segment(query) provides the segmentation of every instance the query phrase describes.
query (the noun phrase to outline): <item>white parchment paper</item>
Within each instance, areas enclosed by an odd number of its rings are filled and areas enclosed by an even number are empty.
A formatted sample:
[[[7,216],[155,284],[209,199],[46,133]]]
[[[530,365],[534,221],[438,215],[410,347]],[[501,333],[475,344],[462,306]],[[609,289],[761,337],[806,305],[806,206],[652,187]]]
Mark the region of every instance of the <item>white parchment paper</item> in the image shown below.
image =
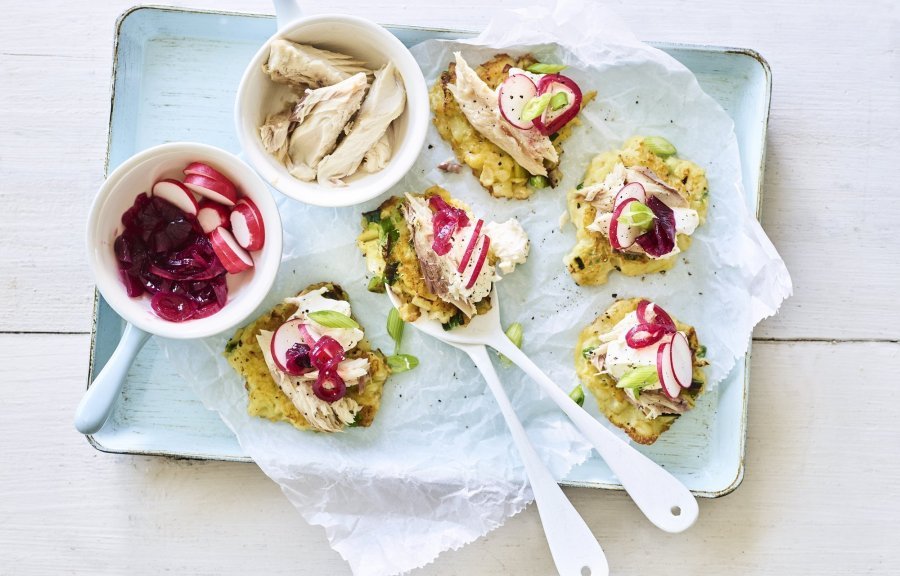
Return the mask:
[[[436,182],[468,202],[479,215],[499,221],[516,215],[533,239],[530,261],[498,285],[504,325],[518,320],[525,328],[524,349],[568,392],[576,383],[571,357],[578,332],[618,297],[645,296],[656,300],[682,320],[695,325],[708,350],[710,383],[720,382],[745,353],[754,324],[774,313],[792,290],[789,276],[781,259],[745,205],[737,143],[730,118],[699,86],[692,73],[667,55],[638,42],[618,19],[594,4],[564,0],[552,8],[539,7],[498,15],[477,39],[460,43],[429,41],[412,49],[431,85],[460,48],[473,66],[502,50],[512,53],[531,51],[543,60],[570,64],[569,74],[586,90],[598,90],[598,98],[583,113],[584,124],[566,144],[562,164],[565,177],[558,189],[538,191],[528,202],[491,199],[467,169],[455,176],[434,168],[453,154],[432,128],[418,163],[392,194],[422,190]],[[402,351],[418,356],[420,367],[388,380],[380,413],[372,427],[334,435],[309,433],[247,416],[244,386],[221,356],[227,335],[189,343],[162,342],[167,354],[209,408],[218,411],[262,470],[276,482],[308,522],[323,526],[329,541],[359,576],[396,574],[427,564],[443,551],[457,548],[495,529],[532,500],[522,467],[495,404],[476,370],[462,353],[407,328]],[[574,242],[574,228],[558,229],[566,191],[578,183],[591,156],[621,144],[631,135],[660,134],[678,146],[679,154],[707,168],[711,197],[708,221],[675,269],[666,274],[633,279],[614,274],[604,287],[577,288],[561,261]],[[367,293],[364,262],[355,245],[361,211],[376,207],[378,200],[354,209],[321,209],[278,198],[285,229],[285,254],[275,286],[260,312],[311,283],[330,279],[349,292],[354,310],[374,344],[391,354],[393,350],[384,325],[389,306],[386,296]],[[516,369],[500,372],[516,408],[540,454],[559,478],[587,458],[590,449],[560,412]]]

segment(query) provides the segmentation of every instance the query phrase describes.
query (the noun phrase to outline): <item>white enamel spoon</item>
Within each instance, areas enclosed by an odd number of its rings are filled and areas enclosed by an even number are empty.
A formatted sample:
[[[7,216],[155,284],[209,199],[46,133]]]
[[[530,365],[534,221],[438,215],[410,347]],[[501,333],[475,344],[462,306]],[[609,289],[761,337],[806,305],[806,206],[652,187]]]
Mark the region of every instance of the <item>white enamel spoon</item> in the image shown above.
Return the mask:
[[[495,398],[522,460],[529,480],[554,563],[559,574],[563,576],[589,574],[593,576],[609,576],[608,562],[600,545],[583,519],[565,495],[556,480],[537,454],[516,414],[500,382],[486,348],[482,345],[466,345],[448,342],[468,355],[482,374]]]
[[[624,488],[639,508],[652,523],[666,532],[675,533],[684,531],[696,521],[699,511],[697,501],[687,488],[667,471],[615,435],[578,405],[548,377],[516,346],[507,338],[501,327],[499,313],[499,299],[495,288],[491,295],[491,308],[488,313],[475,316],[467,326],[445,331],[439,322],[422,317],[411,324],[423,332],[451,345],[478,345],[489,346],[505,356],[530,376],[570,419],[586,439],[591,443],[619,480]],[[388,286],[388,293],[393,305],[398,307],[399,301]]]

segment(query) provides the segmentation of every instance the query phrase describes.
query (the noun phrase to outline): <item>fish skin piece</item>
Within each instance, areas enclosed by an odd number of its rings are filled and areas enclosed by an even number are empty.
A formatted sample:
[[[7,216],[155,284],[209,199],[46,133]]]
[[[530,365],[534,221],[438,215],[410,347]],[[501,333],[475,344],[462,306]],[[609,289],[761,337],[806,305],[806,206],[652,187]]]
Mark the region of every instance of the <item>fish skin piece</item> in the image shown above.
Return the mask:
[[[371,74],[371,70],[364,66],[364,62],[349,56],[282,39],[275,39],[270,45],[269,57],[263,67],[263,71],[270,76],[273,81],[298,87],[306,87],[319,88],[336,84],[359,72]]]
[[[558,154],[548,136],[544,136],[537,129],[521,130],[504,121],[500,113],[497,93],[488,86],[467,63],[460,53],[456,51],[456,75],[455,84],[448,84],[447,87],[453,95],[470,124],[482,135],[512,156],[514,160],[532,175],[548,176],[544,164],[545,160],[555,165],[559,160]]]
[[[367,152],[374,146],[385,133],[393,121],[402,114],[406,104],[406,94],[402,79],[394,64],[389,62],[386,66],[376,72],[374,80],[355,120],[351,131],[330,155],[325,157],[319,164],[316,178],[321,185],[344,185],[343,179],[355,173]]]
[[[365,73],[358,73],[334,85],[307,91],[304,97],[294,106],[290,119],[297,124],[290,135],[288,152],[291,162],[289,170],[292,175],[300,180],[311,181],[315,180],[317,166],[322,159],[334,150],[339,136],[352,117],[359,110],[368,85]]]

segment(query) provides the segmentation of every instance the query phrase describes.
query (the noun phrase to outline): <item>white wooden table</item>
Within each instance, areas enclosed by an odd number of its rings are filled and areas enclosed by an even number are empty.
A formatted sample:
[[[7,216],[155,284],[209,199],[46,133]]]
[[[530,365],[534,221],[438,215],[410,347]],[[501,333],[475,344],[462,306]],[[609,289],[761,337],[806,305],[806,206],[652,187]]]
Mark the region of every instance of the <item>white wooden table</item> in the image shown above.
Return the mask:
[[[777,317],[763,323],[755,333],[745,480],[736,492],[720,500],[702,501],[700,523],[682,536],[668,536],[653,528],[622,493],[568,488],[567,492],[606,549],[614,574],[900,574],[900,402],[896,390],[900,383],[900,193],[896,168],[900,152],[900,5],[894,0],[803,2],[729,0],[706,4],[670,0],[610,1],[644,39],[751,47],[768,59],[774,75],[762,221],[792,272],[796,292]],[[107,455],[96,451],[72,428],[73,411],[85,387],[93,286],[84,256],[83,235],[88,204],[103,178],[114,21],[131,0],[84,3],[50,1],[4,3],[0,23],[0,225],[0,575],[73,574],[348,574],[348,568],[328,546],[321,529],[307,526],[273,484],[253,465]],[[476,544],[443,555],[419,574],[548,574],[554,571],[533,506]],[[340,0],[308,10],[350,12],[384,22],[478,29],[495,10],[519,2],[434,2]],[[265,0],[187,0],[177,5],[249,12],[272,12]]]

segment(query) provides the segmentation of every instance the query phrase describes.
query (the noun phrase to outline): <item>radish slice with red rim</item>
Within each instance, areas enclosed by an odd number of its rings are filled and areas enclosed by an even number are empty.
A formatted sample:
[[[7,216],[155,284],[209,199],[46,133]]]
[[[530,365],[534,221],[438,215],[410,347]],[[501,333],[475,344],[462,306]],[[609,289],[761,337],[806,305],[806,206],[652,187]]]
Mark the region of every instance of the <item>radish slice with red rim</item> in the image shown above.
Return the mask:
[[[483,268],[489,251],[490,243],[490,236],[484,235],[480,253],[473,270],[472,274],[465,287],[467,289],[472,288],[475,284],[479,275]]]
[[[683,333],[679,332],[675,334],[671,343],[670,354],[671,369],[678,384],[683,388],[688,388],[691,386],[693,371],[693,355],[686,336]]]
[[[473,232],[466,249],[460,261],[457,271],[461,274],[463,273],[470,260],[478,241],[484,221],[480,218],[476,223]]]
[[[229,227],[229,212],[225,205],[205,199],[199,203],[199,209],[197,213],[197,219],[204,233],[208,234],[219,227]]]
[[[666,335],[667,331],[665,327],[657,324],[648,324],[642,323],[634,326],[626,333],[625,338],[626,342],[631,348],[638,349],[646,347],[656,343]]]
[[[265,229],[262,214],[253,202],[247,198],[242,198],[235,205],[230,215],[231,231],[240,246],[250,251],[256,251],[263,247],[265,240]]]
[[[637,239],[643,232],[641,228],[634,226],[627,226],[618,222],[618,218],[629,204],[638,200],[630,197],[623,202],[614,210],[610,221],[609,238],[612,248],[616,250],[623,250],[633,245]]]
[[[647,199],[644,187],[640,183],[634,182],[626,185],[621,188],[616,195],[614,201],[614,208],[617,207],[628,199],[635,199],[640,202],[645,204]]]
[[[534,127],[534,122],[530,120],[521,120],[521,114],[526,104],[537,95],[538,90],[533,81],[523,74],[516,74],[508,77],[500,86],[498,92],[498,102],[501,115],[507,122],[517,128],[526,130]]]
[[[660,325],[672,332],[676,332],[676,325],[670,315],[660,306],[647,300],[641,300],[637,306],[636,313],[639,323]]]
[[[173,179],[164,179],[155,183],[152,188],[152,195],[167,201],[177,207],[183,212],[196,216],[198,213],[198,204],[192,192],[182,183]]]
[[[234,186],[229,182],[224,182],[201,175],[197,174],[190,174],[185,178],[184,185],[194,192],[213,201],[223,204],[230,207],[236,203],[238,198],[237,192]]]
[[[223,227],[219,227],[210,233],[209,238],[214,251],[226,270],[231,273],[236,274],[253,267],[253,261],[249,253],[240,246],[229,231]]]
[[[548,106],[544,113],[533,121],[534,125],[541,134],[548,136],[559,131],[578,114],[583,99],[581,89],[571,78],[558,74],[549,74],[542,77],[538,85],[538,96],[549,92],[553,94],[562,92],[567,94],[568,100],[565,106],[555,111]]]
[[[671,356],[671,345],[670,341],[660,345],[657,351],[657,373],[662,389],[667,396],[673,399],[678,397],[682,388],[676,379],[672,369]]]
[[[297,319],[286,322],[277,328],[273,334],[270,345],[270,351],[274,362],[279,370],[291,375],[299,375],[312,370],[309,358],[310,347],[304,342],[300,330],[303,325],[302,320]],[[303,354],[305,348],[305,361]]]
[[[228,178],[211,166],[207,164],[199,162],[194,162],[187,165],[183,171],[185,176],[198,175],[218,181],[231,188],[236,189],[233,183]]]

